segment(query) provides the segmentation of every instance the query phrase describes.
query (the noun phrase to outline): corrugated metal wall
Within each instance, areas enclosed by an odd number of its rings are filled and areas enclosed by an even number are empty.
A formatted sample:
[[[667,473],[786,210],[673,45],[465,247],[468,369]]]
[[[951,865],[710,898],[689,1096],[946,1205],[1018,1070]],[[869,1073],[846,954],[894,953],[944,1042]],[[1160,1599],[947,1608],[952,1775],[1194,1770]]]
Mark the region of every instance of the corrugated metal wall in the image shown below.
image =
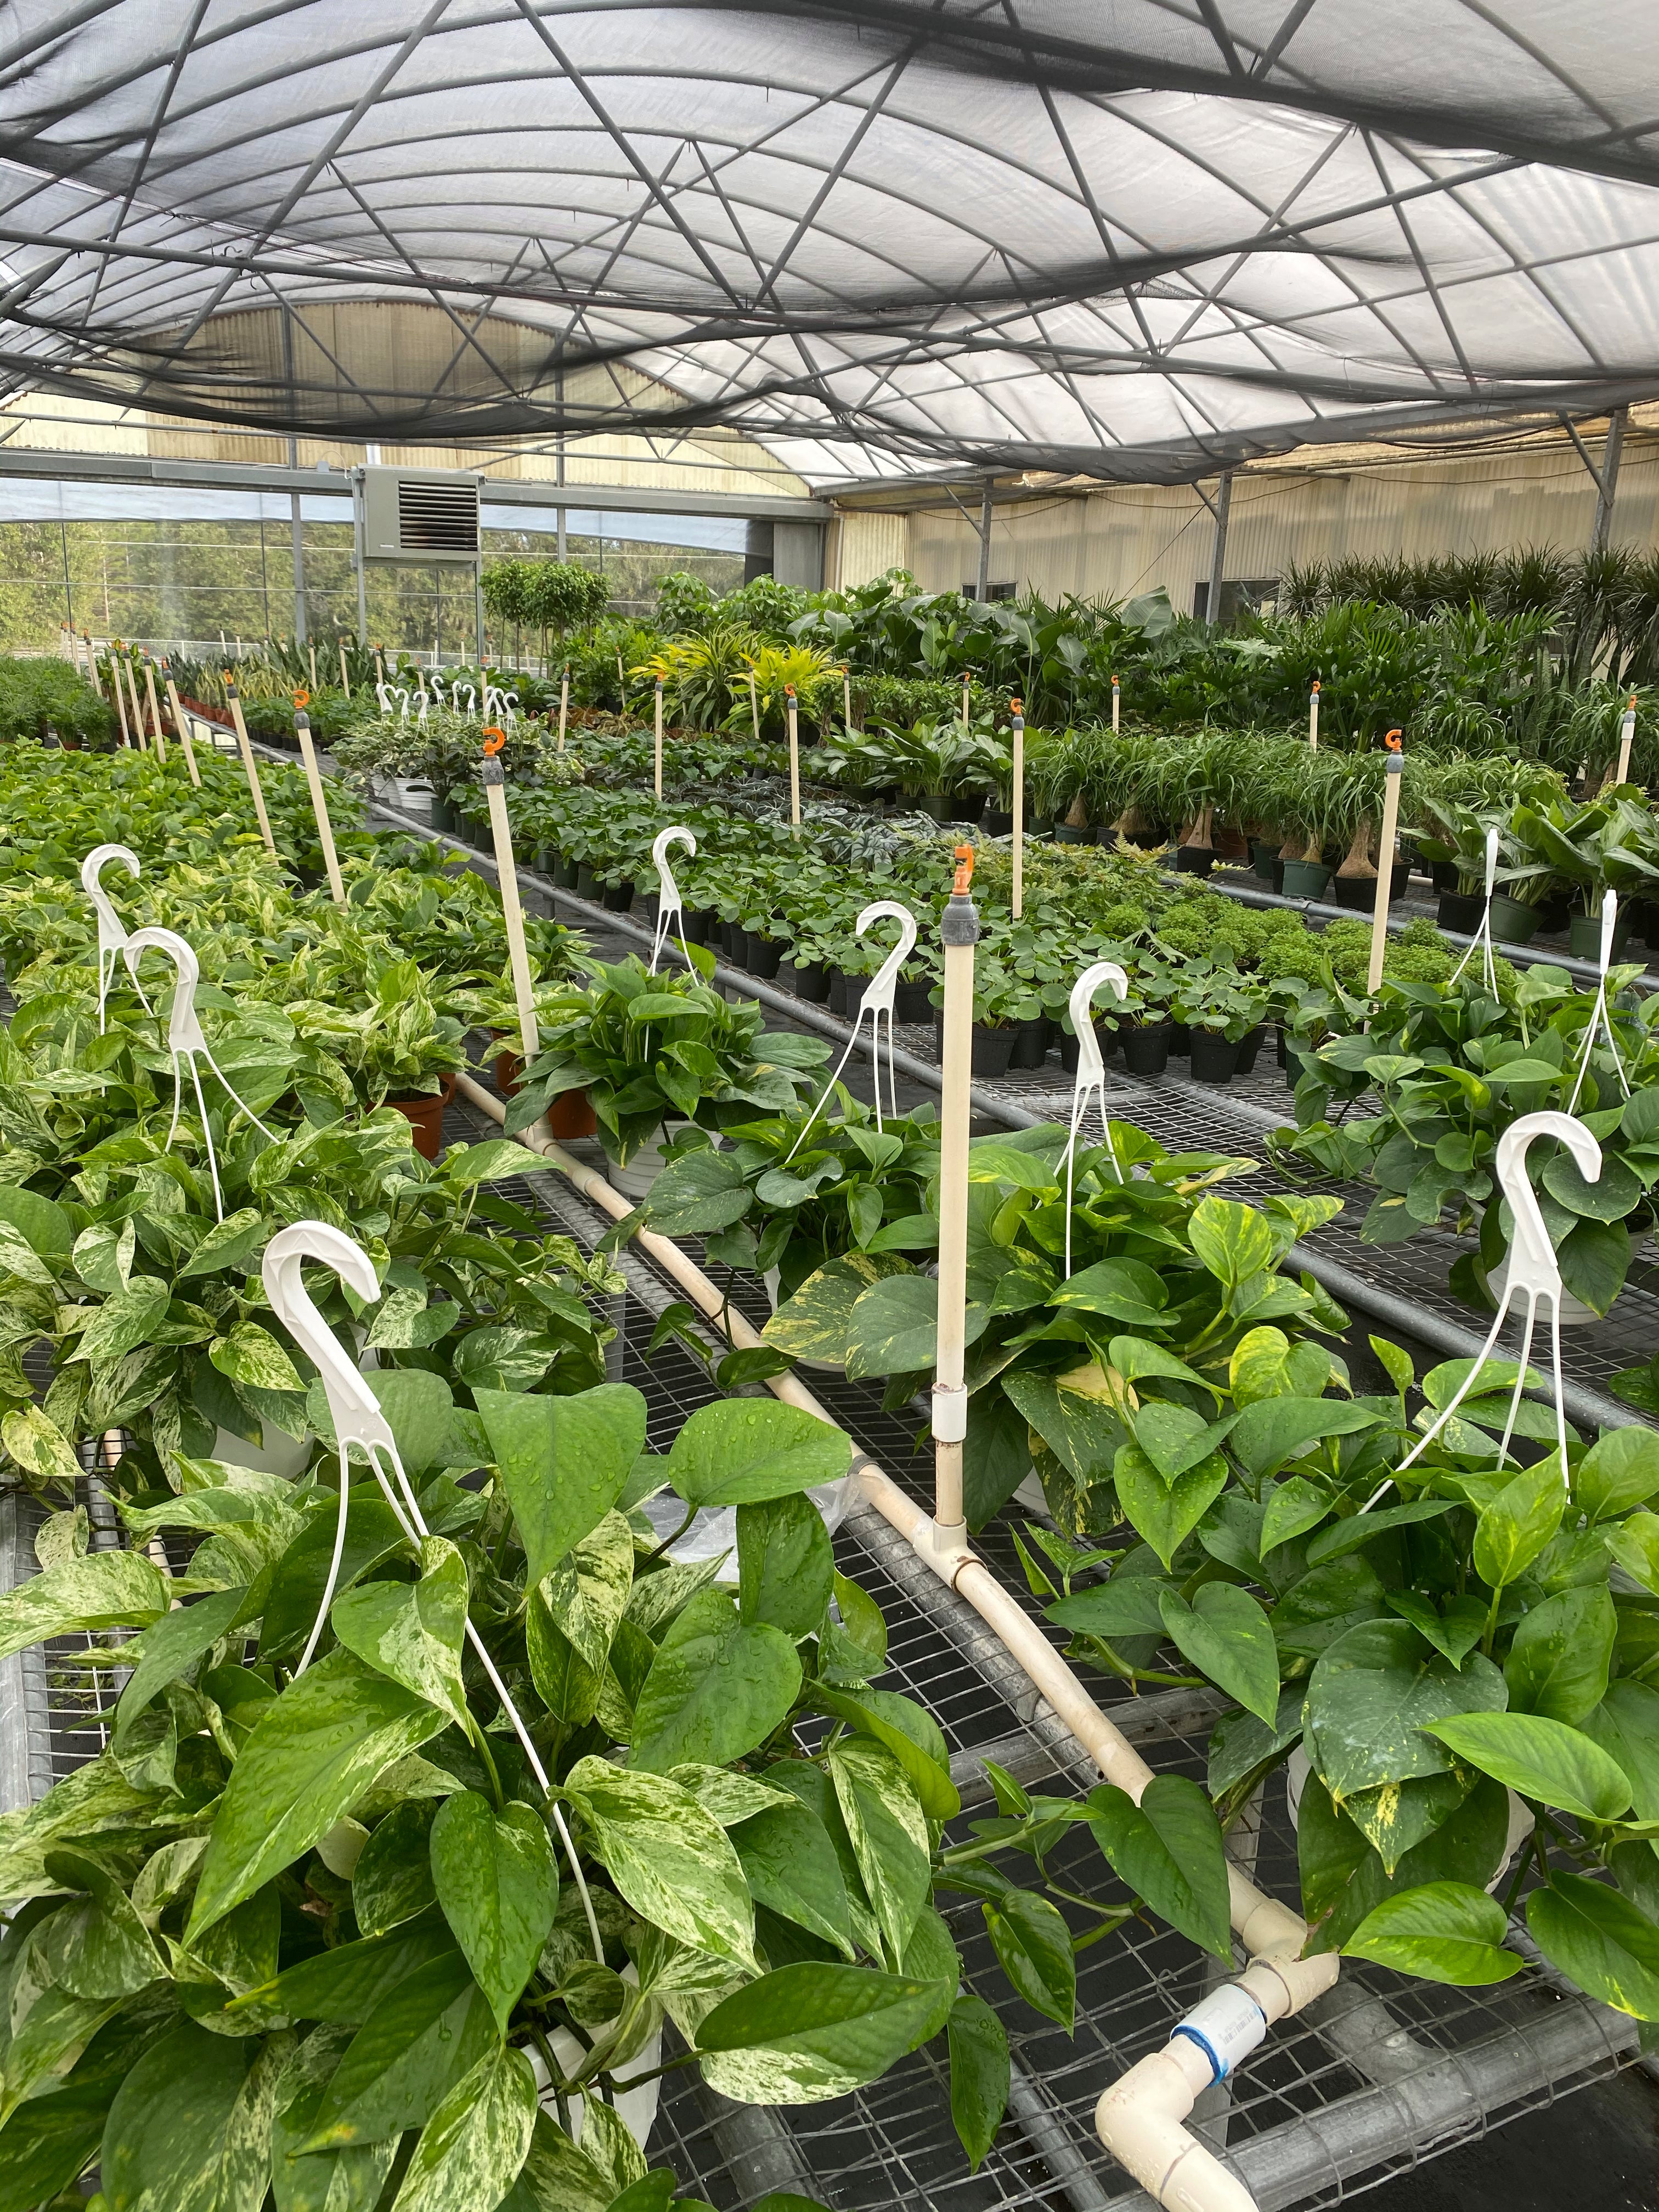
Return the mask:
[[[1424,557],[1551,544],[1571,550],[1588,545],[1596,504],[1595,487],[1565,440],[1507,453],[1407,463],[1372,461],[1373,447],[1349,465],[1242,469],[1234,477],[1224,574],[1231,580],[1280,576],[1289,566],[1350,556]],[[1058,495],[995,512],[989,580],[1036,590],[1052,601],[1068,592],[1118,599],[1163,586],[1182,612],[1194,610],[1194,586],[1209,576],[1215,524],[1196,492],[1182,487],[1127,486]],[[950,507],[900,516],[884,513],[843,514],[840,520],[840,583],[849,586],[901,561],[927,590],[957,589],[978,572],[978,535],[957,509]],[[1649,547],[1659,538],[1659,436],[1633,428],[1626,440],[1613,520],[1613,542]],[[1600,437],[1586,441],[1600,465]]]

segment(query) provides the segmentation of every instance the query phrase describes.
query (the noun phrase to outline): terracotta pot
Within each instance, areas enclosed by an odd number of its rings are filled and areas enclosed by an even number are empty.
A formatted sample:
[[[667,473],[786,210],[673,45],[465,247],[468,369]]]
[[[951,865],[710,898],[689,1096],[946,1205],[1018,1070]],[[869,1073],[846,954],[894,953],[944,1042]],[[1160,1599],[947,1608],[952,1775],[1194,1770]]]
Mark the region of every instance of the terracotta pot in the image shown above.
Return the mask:
[[[388,1098],[385,1103],[405,1116],[412,1125],[414,1148],[428,1161],[436,1161],[444,1144],[444,1112],[454,1097],[456,1082],[454,1075],[447,1073],[440,1077],[441,1090],[435,1094],[421,1094],[405,1098]]]
[[[597,1115],[591,1103],[588,1091],[584,1088],[564,1092],[550,1102],[547,1116],[550,1133],[556,1139],[567,1140],[593,1136],[598,1129]]]
[[[502,1098],[511,1098],[521,1089],[522,1054],[505,1049],[495,1056],[494,1073],[496,1088]]]

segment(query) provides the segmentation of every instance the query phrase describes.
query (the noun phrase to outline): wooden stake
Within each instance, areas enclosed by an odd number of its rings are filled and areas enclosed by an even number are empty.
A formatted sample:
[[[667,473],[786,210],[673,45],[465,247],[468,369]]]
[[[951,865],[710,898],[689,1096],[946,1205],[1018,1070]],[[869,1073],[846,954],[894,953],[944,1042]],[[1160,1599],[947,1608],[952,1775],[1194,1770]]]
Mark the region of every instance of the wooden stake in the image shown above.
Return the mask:
[[[844,665],[842,671],[844,718],[845,727],[850,735],[852,728],[851,712],[850,669]]]
[[[504,790],[504,770],[499,756],[506,737],[497,726],[484,729],[485,756],[481,777],[488,802],[520,1031],[521,1051],[526,1066],[539,1050],[539,1038],[532,981]]]
[[[1021,701],[1015,699],[1011,702],[1012,720],[1012,915],[1018,921],[1023,915],[1024,757],[1024,729]]]
[[[248,737],[237,686],[229,680],[227,670],[226,693],[261,833],[269,854],[274,863],[277,858],[256,763]]]
[[[799,837],[801,821],[797,700],[794,686],[786,686],[786,707],[787,730],[791,799],[791,818],[793,834]]]
[[[130,730],[122,684],[120,681],[118,663],[112,641],[111,649],[112,687],[124,747],[132,747],[133,741]]]
[[[193,786],[201,787],[201,779],[195,757],[188,721],[182,709],[167,661],[164,659],[161,664],[169,709],[174,728],[185,756],[189,774]]]
[[[146,689],[150,715],[159,759],[165,764],[167,755],[163,728],[156,692],[153,661],[147,653],[145,659]]]
[[[141,749],[148,749],[148,743],[144,728],[143,711],[139,697],[132,661],[130,656],[124,656],[125,665],[136,742]]]
[[[562,755],[566,748],[568,708],[569,676],[569,665],[567,660],[563,666],[561,683],[557,750]]]
[[[82,633],[86,653],[88,678],[93,688],[101,700],[104,696],[100,678],[98,672],[96,654],[89,631]]]
[[[295,726],[309,788],[331,896],[337,906],[345,907],[346,898],[307,714],[302,708],[295,707]],[[307,694],[296,694],[296,698],[304,699]]]
[[[1620,721],[1620,741],[1615,781],[1619,784],[1628,782],[1636,719],[1636,695],[1632,693]]]
[[[758,712],[757,679],[755,671],[751,665],[749,672],[748,679],[751,702],[751,719],[755,742],[758,744],[760,738],[760,726]]]
[[[1374,996],[1381,984],[1387,940],[1387,920],[1391,895],[1395,841],[1399,815],[1402,769],[1401,732],[1397,729],[1388,732],[1384,743],[1389,747],[1378,857],[1378,869],[1373,912],[1367,991]]]
[[[663,741],[664,688],[662,678],[659,677],[654,683],[654,718],[653,781],[654,796],[659,803],[663,796]]]
[[[345,697],[349,702],[351,695],[345,646],[342,639],[338,645],[338,654],[340,665],[342,689]]]
[[[964,1375],[969,1158],[975,951],[980,927],[970,895],[973,847],[957,847],[956,878],[941,926],[944,951],[944,1014],[939,1128],[940,1163],[936,1373],[932,1395],[932,1428],[935,1443],[935,1542],[961,1544],[965,1537],[963,1469],[967,1404]]]
[[[318,686],[318,679],[316,659],[316,650],[313,643],[308,646],[308,653],[312,688],[313,691]]]
[[[1312,683],[1310,697],[1309,724],[1309,744],[1311,750],[1318,750],[1318,730],[1321,684],[1316,678]]]
[[[1114,734],[1118,733],[1120,724],[1120,684],[1118,677],[1115,674],[1111,677],[1111,726]]]
[[[961,723],[964,732],[970,725],[970,672],[964,670],[962,678]]]

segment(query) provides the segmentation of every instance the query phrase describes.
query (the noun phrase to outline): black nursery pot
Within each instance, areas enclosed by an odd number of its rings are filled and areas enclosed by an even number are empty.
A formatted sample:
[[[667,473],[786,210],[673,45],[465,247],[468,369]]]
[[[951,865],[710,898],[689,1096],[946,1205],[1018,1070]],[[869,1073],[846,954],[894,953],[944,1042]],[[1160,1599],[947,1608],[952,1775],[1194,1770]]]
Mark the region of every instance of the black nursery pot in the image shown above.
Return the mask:
[[[807,1003],[822,1004],[828,999],[830,987],[830,972],[826,963],[807,963],[796,964],[794,971],[796,995]]]
[[[1248,1032],[1239,1042],[1237,1049],[1237,1073],[1242,1076],[1253,1072],[1267,1030],[1264,1025],[1259,1024]]]
[[[1013,825],[1012,811],[1004,811],[993,808],[988,805],[981,816],[981,827],[987,836],[998,837],[1011,835]]]
[[[1339,874],[1332,879],[1336,902],[1346,909],[1370,912],[1375,904],[1376,880],[1374,877],[1344,877]]]
[[[1007,1073],[1016,1038],[1014,1027],[994,1027],[975,1024],[973,1030],[971,1048],[971,1073],[976,1076],[996,1077]]]
[[[1175,858],[1176,871],[1206,877],[1216,864],[1217,856],[1212,847],[1182,846],[1177,848]]]
[[[1479,929],[1485,902],[1482,895],[1445,891],[1439,897],[1436,920],[1439,927],[1459,933],[1472,934]]]
[[[579,862],[560,854],[551,869],[551,879],[556,889],[577,890],[580,870]]]
[[[1193,1033],[1189,1025],[1176,1022],[1170,1022],[1170,1051],[1172,1056],[1180,1057],[1187,1056],[1190,1050]]]
[[[709,943],[712,933],[718,928],[718,914],[712,908],[683,910],[683,924],[686,939],[689,943],[706,945]]]
[[[602,889],[596,870],[585,864],[578,864],[574,889],[579,896],[589,899],[598,898]]]
[[[632,881],[625,880],[617,885],[605,887],[602,902],[606,911],[623,915],[629,911],[634,902],[635,890]]]
[[[1224,1085],[1231,1081],[1239,1065],[1239,1043],[1216,1032],[1196,1029],[1191,1031],[1190,1053],[1193,1079],[1209,1084]]]
[[[720,934],[720,949],[723,958],[741,965],[745,959],[747,951],[746,933],[738,923],[722,921],[718,925]]]
[[[1154,1075],[1164,1072],[1169,1060],[1173,1024],[1166,1022],[1125,1027],[1121,1031],[1126,1070],[1133,1075]]]
[[[1436,860],[1428,864],[1431,883],[1436,891],[1441,893],[1455,893],[1458,881],[1458,869],[1455,862]]]
[[[1048,1047],[1048,1021],[1047,1016],[1040,1016],[1032,1020],[1021,1022],[1013,1026],[1013,1042],[1009,1062],[1011,1067],[1030,1069],[1041,1067],[1046,1060]]]
[[[776,977],[784,947],[760,933],[746,933],[747,964],[750,973],[763,980]]]
[[[929,1020],[933,1012],[930,995],[932,985],[927,981],[913,981],[900,978],[895,987],[894,1019],[896,1024],[921,1024]]]

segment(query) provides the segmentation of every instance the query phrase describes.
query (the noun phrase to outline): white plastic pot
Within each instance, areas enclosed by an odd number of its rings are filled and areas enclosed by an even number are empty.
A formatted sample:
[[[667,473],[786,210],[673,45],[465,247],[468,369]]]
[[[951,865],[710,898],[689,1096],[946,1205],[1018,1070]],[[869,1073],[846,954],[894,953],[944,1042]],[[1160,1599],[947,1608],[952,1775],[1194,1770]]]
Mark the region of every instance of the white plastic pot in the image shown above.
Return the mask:
[[[1517,1852],[1529,1838],[1535,1826],[1535,1816],[1514,1790],[1508,1791],[1509,1826],[1502,1862],[1486,1887],[1494,1894],[1510,1870]],[[1298,1829],[1300,1800],[1311,1768],[1307,1756],[1299,1744],[1288,1753],[1285,1768],[1287,1802],[1293,1832]]]
[[[621,1194],[636,1204],[647,1197],[665,1164],[660,1140],[649,1138],[637,1148],[625,1165],[608,1164],[608,1178]]]
[[[735,1585],[738,1578],[735,1507],[712,1507],[700,1510],[684,1534],[668,1547],[666,1556],[678,1564],[695,1564],[724,1554],[727,1555],[716,1580]],[[806,1491],[805,1494],[817,1510],[832,1540],[850,1508],[851,1476]],[[666,1489],[641,1506],[660,1540],[669,1535],[684,1520],[684,1502]]]
[[[656,2122],[662,2082],[658,2077],[616,2096],[614,2110],[643,2151]],[[536,2081],[540,2106],[556,2122],[562,2123],[555,2091],[541,2053],[533,2042],[524,2048]],[[583,2048],[568,2030],[555,2026],[547,2031],[547,2042],[562,2074],[567,2075],[582,2061]],[[660,2027],[643,2047],[618,2070],[625,2076],[653,2071],[662,2063],[662,2033]],[[570,2135],[580,2145],[586,2100],[577,2094],[566,2100]],[[623,1968],[622,1979],[637,1985],[637,1972],[631,1962]]]
[[[315,1441],[315,1432],[308,1430],[302,1437],[295,1440],[270,1423],[263,1427],[264,1444],[254,1444],[222,1426],[217,1429],[211,1456],[229,1465],[274,1474],[286,1480],[295,1480],[308,1463]]]

